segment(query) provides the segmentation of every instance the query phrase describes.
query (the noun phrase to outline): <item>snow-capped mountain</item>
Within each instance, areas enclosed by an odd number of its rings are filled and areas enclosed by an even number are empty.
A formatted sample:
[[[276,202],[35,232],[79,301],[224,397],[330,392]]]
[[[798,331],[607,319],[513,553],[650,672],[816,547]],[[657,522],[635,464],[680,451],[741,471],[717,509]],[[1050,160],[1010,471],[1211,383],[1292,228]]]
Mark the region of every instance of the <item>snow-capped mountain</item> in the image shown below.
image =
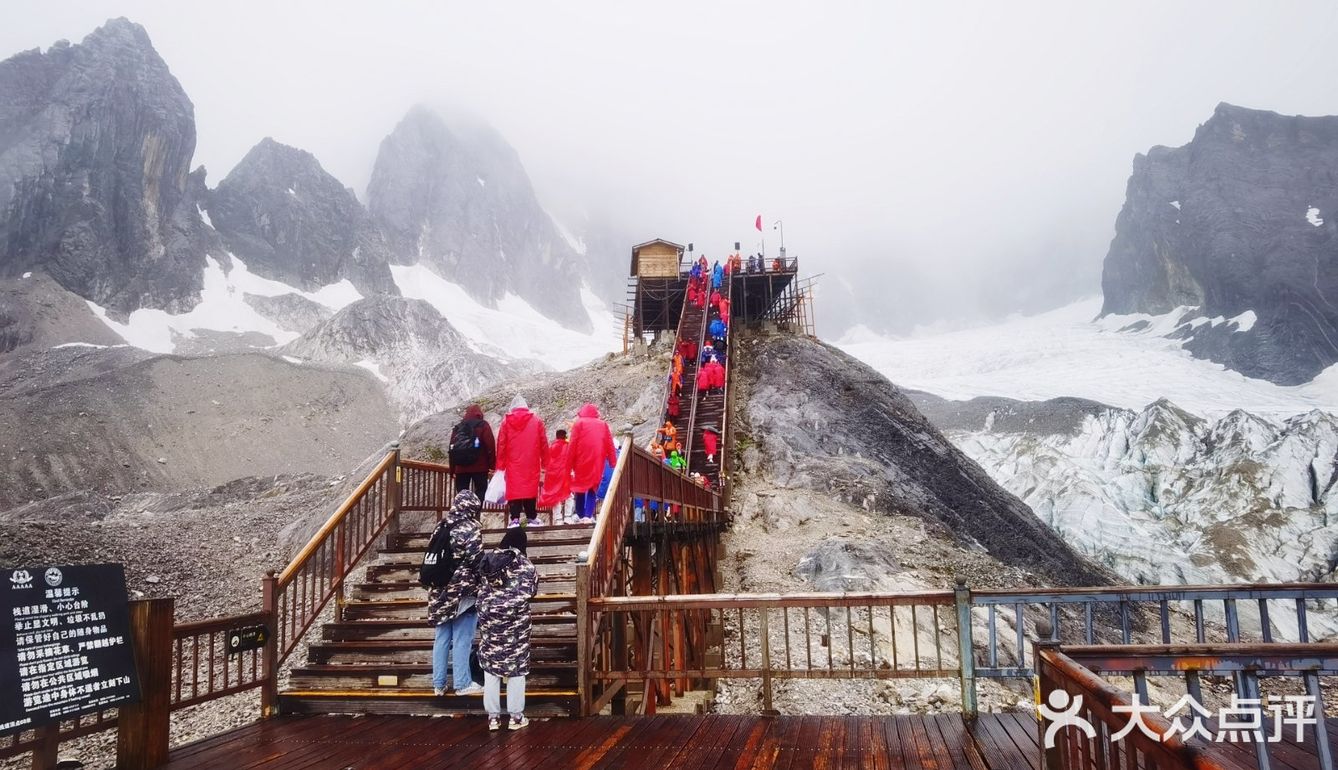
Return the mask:
[[[582,258],[539,202],[518,154],[493,128],[470,121],[456,121],[449,125],[426,106],[414,106],[380,145],[367,192],[369,210],[391,244],[397,265],[426,264],[442,275],[452,275],[478,302],[492,307],[509,295],[515,295],[568,327],[588,333],[592,327],[580,297]]]
[[[1251,323],[1234,325],[1199,325],[1181,332],[1187,350],[1248,375],[1287,385],[1302,384],[1338,360],[1338,306],[1330,299],[1338,293],[1338,180],[1338,116],[1304,117],[1220,104],[1185,147],[1156,147],[1135,159],[1125,201],[1103,269],[1104,313],[1166,313],[1179,306],[1196,306],[1204,316],[1231,318],[1250,313]]]

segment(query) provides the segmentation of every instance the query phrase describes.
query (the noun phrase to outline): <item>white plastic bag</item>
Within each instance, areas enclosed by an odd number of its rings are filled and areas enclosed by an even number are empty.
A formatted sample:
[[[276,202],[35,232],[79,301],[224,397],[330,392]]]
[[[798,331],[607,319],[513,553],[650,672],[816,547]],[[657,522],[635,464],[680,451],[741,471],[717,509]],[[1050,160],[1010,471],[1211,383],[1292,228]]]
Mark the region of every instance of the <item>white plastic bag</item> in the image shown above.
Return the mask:
[[[506,487],[504,471],[496,471],[489,482],[484,497],[484,502],[492,504],[500,504],[505,502],[505,491]]]

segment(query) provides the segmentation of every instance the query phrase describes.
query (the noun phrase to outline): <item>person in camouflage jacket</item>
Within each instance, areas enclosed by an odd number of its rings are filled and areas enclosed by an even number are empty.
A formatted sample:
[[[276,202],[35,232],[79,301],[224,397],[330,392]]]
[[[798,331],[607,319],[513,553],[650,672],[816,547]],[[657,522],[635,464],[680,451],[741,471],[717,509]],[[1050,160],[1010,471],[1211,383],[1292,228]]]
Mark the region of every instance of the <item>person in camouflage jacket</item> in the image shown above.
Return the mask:
[[[525,554],[527,537],[523,529],[513,528],[506,533],[499,549],[485,554],[480,565],[481,578],[478,585],[479,659],[485,673],[484,704],[490,719],[490,729],[499,729],[501,679],[507,679],[507,710],[510,715],[509,729],[515,730],[529,724],[524,715],[525,678],[529,671],[531,620],[530,599],[537,593],[537,571]]]
[[[471,680],[469,659],[478,620],[477,597],[479,586],[478,568],[483,549],[479,520],[482,506],[478,497],[471,490],[463,490],[457,494],[439,527],[451,527],[451,550],[457,566],[447,587],[428,589],[428,622],[436,627],[433,651],[433,685],[435,695],[445,694],[448,662],[452,671],[452,679],[456,694],[476,694],[482,691],[481,685]]]

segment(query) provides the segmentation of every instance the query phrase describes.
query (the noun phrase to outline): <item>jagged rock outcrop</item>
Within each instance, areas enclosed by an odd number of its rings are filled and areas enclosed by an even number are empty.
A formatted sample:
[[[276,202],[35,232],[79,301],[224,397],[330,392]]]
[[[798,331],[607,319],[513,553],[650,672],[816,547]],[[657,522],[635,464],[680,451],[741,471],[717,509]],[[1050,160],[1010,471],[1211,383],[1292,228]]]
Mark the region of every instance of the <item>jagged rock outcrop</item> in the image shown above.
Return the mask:
[[[193,305],[200,287],[205,254],[213,237],[199,217],[188,173],[196,139],[192,104],[139,25],[114,18],[74,46],[62,40],[43,53],[36,48],[0,62],[0,277],[13,277],[40,267],[65,288],[123,315],[143,305],[181,311]]]
[[[517,376],[542,368],[531,362],[503,363],[477,351],[436,309],[423,300],[381,296],[356,301],[282,349],[285,355],[322,362],[350,364],[363,367],[383,382],[400,409],[406,423],[440,410],[474,392],[512,376]]]
[[[0,356],[32,349],[40,349],[71,343],[78,343],[91,346],[120,344],[122,340],[91,312],[86,302],[61,287],[41,271],[22,274],[13,280],[0,280]]]
[[[320,323],[330,319],[334,314],[331,309],[297,293],[288,293],[275,296],[264,296],[246,293],[243,298],[245,302],[263,316],[272,321],[282,328],[300,334],[310,330]]]
[[[1248,375],[1287,385],[1305,383],[1338,359],[1338,214],[1338,117],[1299,117],[1221,104],[1188,144],[1178,148],[1156,147],[1136,159],[1103,273],[1104,314],[1167,313],[1184,306],[1192,307],[1177,335],[1194,355],[1213,360]],[[1194,318],[1219,319],[1218,323],[1189,322]]]
[[[346,278],[365,295],[399,294],[389,271],[389,251],[384,239],[353,192],[324,170],[313,154],[266,138],[253,148],[208,196],[206,209],[224,244],[255,273],[311,292]]]
[[[512,292],[569,328],[588,332],[592,325],[580,299],[580,259],[540,205],[518,155],[497,132],[487,127],[457,123],[449,127],[439,116],[424,107],[414,107],[381,144],[368,188],[368,209],[389,240],[397,263],[425,262],[444,277],[460,285],[481,300],[492,304]]]

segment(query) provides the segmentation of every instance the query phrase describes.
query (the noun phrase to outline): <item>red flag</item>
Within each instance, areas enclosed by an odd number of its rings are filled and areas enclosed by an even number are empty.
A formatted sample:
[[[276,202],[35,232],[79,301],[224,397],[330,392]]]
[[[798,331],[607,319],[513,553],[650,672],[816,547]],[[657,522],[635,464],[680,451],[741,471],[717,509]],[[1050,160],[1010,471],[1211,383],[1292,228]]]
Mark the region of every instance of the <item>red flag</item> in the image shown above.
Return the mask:
[[[763,230],[762,221],[762,216],[759,214],[756,218],[755,225],[756,229],[760,232]]]

